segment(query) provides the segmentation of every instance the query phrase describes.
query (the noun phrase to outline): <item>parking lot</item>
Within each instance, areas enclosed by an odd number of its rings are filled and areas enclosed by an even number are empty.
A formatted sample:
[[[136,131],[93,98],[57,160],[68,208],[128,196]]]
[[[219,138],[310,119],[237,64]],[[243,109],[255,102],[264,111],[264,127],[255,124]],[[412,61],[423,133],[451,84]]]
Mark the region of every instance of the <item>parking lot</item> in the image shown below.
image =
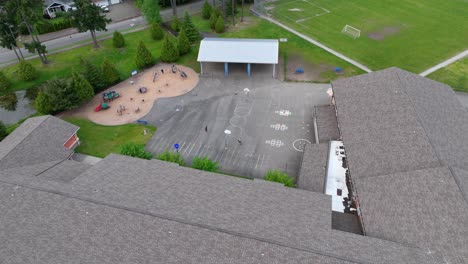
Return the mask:
[[[325,105],[329,103],[329,98],[325,91],[331,86],[327,84],[297,83],[284,83],[274,79],[268,74],[255,74],[249,79],[243,71],[231,74],[228,78],[218,75],[201,76],[198,86],[187,94],[178,97],[159,99],[151,111],[144,119],[159,128],[145,148],[151,152],[159,153],[167,149],[175,152],[174,144],[180,144],[179,152],[189,164],[194,157],[206,156],[219,163],[221,172],[252,177],[263,177],[266,171],[272,169],[279,169],[293,176],[297,176],[302,158],[301,145],[307,142],[314,142],[313,109],[314,105]],[[245,88],[249,89],[249,94],[244,93]],[[227,129],[232,134],[224,134]]]

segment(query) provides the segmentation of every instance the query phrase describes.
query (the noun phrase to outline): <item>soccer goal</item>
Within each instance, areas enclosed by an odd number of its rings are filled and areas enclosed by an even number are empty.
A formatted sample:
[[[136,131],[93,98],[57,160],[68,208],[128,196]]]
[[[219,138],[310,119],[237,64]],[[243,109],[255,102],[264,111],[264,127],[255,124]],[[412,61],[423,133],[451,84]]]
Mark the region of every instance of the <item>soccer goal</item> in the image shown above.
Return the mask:
[[[348,35],[354,38],[355,39],[361,36],[360,35],[361,31],[358,29],[348,25],[345,25],[341,32],[344,34]]]

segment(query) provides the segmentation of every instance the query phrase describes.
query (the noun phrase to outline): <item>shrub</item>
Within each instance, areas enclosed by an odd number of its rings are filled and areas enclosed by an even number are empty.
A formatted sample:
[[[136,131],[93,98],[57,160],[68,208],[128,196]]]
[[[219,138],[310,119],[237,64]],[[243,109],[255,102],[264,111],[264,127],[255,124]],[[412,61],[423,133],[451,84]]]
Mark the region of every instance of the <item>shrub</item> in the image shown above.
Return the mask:
[[[269,170],[266,174],[264,178],[264,180],[280,183],[284,184],[287,187],[296,187],[294,182],[293,178],[282,172],[278,170]]]
[[[38,112],[44,114],[49,114],[53,112],[53,106],[51,105],[50,98],[47,94],[43,92],[39,92],[39,93],[35,101],[35,107]]]
[[[218,164],[207,157],[201,157],[203,158],[197,157],[195,157],[192,162],[192,167],[196,169],[213,172],[216,172],[218,169]]]
[[[225,27],[224,20],[222,16],[219,16],[216,22],[215,29],[216,33],[223,33],[225,31]]]
[[[179,33],[177,41],[177,46],[179,53],[179,55],[183,55],[188,53],[189,52],[191,48],[190,43],[186,35],[184,30],[181,30]]]
[[[0,96],[0,108],[2,108],[8,111],[16,111],[18,102],[18,99],[16,93],[12,92],[11,92],[4,95]]]
[[[40,113],[49,114],[53,114],[61,111],[73,109],[81,105],[82,101],[80,97],[74,90],[73,83],[73,78],[71,81],[67,79],[53,79],[44,83],[41,88],[41,91],[36,99],[36,108]]]
[[[205,19],[209,19],[211,15],[212,10],[212,6],[206,1],[205,1],[202,8],[202,17]]]
[[[21,60],[19,64],[18,72],[18,76],[20,80],[26,81],[30,81],[35,80],[38,76],[38,74],[35,68],[30,63],[25,61],[26,60]]]
[[[123,48],[125,45],[125,40],[123,36],[120,32],[116,31],[115,31],[113,35],[113,46],[116,48]]]
[[[117,71],[115,67],[110,61],[106,60],[103,62],[102,69],[102,73],[103,79],[107,86],[109,86],[119,82],[120,78],[119,72]]]
[[[171,24],[171,29],[174,31],[179,32],[180,28],[181,24],[180,26],[180,22],[179,20],[175,15]]]
[[[96,66],[90,62],[86,60],[82,60],[82,64],[84,69],[82,73],[85,78],[86,78],[93,88],[94,92],[96,94],[100,92],[106,88],[106,84],[103,80],[102,71]]]
[[[164,34],[161,27],[159,23],[154,22],[154,23],[151,24],[151,28],[150,30],[151,36],[153,40],[159,40],[163,39],[164,35]]]
[[[179,57],[179,53],[173,42],[169,39],[169,35],[167,33],[166,35],[161,49],[161,53],[160,57],[161,61],[166,62],[176,62]]]
[[[140,41],[138,46],[137,51],[135,62],[137,67],[140,69],[146,68],[147,67],[153,65],[154,61],[154,59],[152,55],[146,47],[143,42],[144,41]]]
[[[216,24],[218,17],[217,13],[213,11],[211,14],[209,21],[210,28],[213,30],[215,30]]]
[[[0,141],[1,141],[8,136],[8,135],[7,129],[5,125],[1,120],[0,122]]]
[[[140,8],[146,21],[150,24],[154,22],[161,23],[162,23],[162,19],[160,14],[160,10],[159,1],[155,0],[144,0]]]
[[[70,18],[66,17],[63,17],[65,18],[50,20],[52,21],[46,20],[42,20],[35,24],[35,30],[39,35],[58,31],[72,27],[72,22]]]
[[[79,100],[79,104],[81,104],[87,101],[93,97],[94,96],[94,92],[93,88],[89,82],[80,74],[76,72],[72,73],[72,84],[73,92],[77,95]]]
[[[191,43],[193,43],[200,39],[200,35],[198,31],[192,21],[190,16],[188,12],[186,11],[184,15],[184,19],[182,27],[184,30],[187,37]]]
[[[3,72],[0,72],[0,94],[3,93],[4,93],[10,88],[11,84],[10,80],[8,80],[8,79]]]
[[[133,157],[150,160],[152,158],[152,154],[151,153],[144,150],[144,145],[142,144],[138,144],[131,142],[121,146],[120,150],[120,154]]]
[[[156,159],[171,162],[176,163],[180,165],[180,166],[184,166],[185,164],[184,160],[183,159],[180,154],[180,153],[176,152],[178,153],[171,152],[167,150],[164,151],[164,152],[157,155],[156,154]]]

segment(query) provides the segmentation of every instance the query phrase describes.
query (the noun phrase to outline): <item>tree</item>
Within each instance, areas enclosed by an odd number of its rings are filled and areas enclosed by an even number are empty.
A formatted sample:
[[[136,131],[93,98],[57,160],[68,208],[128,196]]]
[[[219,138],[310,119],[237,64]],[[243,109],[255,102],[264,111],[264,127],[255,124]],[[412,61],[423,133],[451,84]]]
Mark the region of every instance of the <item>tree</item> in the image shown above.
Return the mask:
[[[241,0],[241,17],[240,22],[243,22],[244,20],[243,21],[244,17],[244,0]]]
[[[170,0],[171,5],[173,13],[173,16],[176,17],[177,17],[177,0]]]
[[[164,152],[157,155],[156,154],[156,159],[171,162],[176,163],[180,165],[180,166],[184,166],[185,164],[185,162],[181,156],[180,153],[176,152],[178,153],[171,152],[166,149]]]
[[[147,67],[153,65],[154,61],[154,59],[152,55],[148,50],[144,44],[143,41],[140,41],[138,46],[137,48],[137,52],[135,61],[136,65],[139,69],[142,69]]]
[[[107,18],[102,12],[102,9],[89,0],[74,0],[76,10],[71,11],[72,20],[74,27],[78,29],[79,32],[85,32],[89,30],[92,37],[93,43],[95,48],[99,48],[96,35],[96,31],[107,31],[106,26],[112,20]]]
[[[167,33],[164,39],[163,44],[161,49],[161,53],[160,57],[161,61],[166,62],[175,62],[179,58],[179,54],[178,50],[175,46],[174,44],[169,38],[168,34]]]
[[[155,22],[154,21],[151,25],[151,29],[150,30],[151,36],[153,40],[160,40],[164,38],[164,34],[161,27],[159,23]]]
[[[180,28],[180,22],[179,20],[175,15],[171,24],[171,29],[174,31],[179,32]]]
[[[138,144],[131,142],[121,146],[120,150],[120,154],[133,157],[150,160],[152,158],[152,154],[151,153],[144,150],[144,145],[142,144]]]
[[[285,173],[282,172],[278,170],[268,170],[264,178],[264,180],[281,183],[285,185],[287,187],[296,187],[296,186],[292,177],[290,177]]]
[[[16,38],[18,35],[18,28],[15,24],[14,17],[6,12],[0,12],[0,46],[9,50],[13,50],[18,60],[19,61],[24,58],[20,48],[18,48]]]
[[[212,6],[206,1],[205,1],[202,8],[202,17],[205,19],[209,19],[211,15],[212,10]]]
[[[102,68],[102,73],[103,79],[107,86],[113,85],[119,81],[120,81],[120,77],[119,73],[111,62],[107,60],[106,59],[103,63]]]
[[[26,81],[30,81],[35,80],[38,76],[38,74],[35,68],[28,62],[24,60],[21,60],[19,64],[18,71],[18,76],[20,80]]]
[[[16,93],[12,92],[9,93],[1,96],[0,97],[0,107],[8,111],[16,111],[18,100]]]
[[[83,70],[82,74],[91,85],[93,88],[95,94],[99,93],[100,92],[106,88],[106,84],[103,80],[102,72],[100,68],[91,63],[90,61],[81,59],[81,62],[84,70]]]
[[[0,122],[0,141],[1,141],[8,136],[8,135],[7,129],[5,125],[1,120]]]
[[[94,92],[93,88],[89,82],[80,74],[76,72],[72,73],[72,84],[73,91],[77,96],[79,100],[79,104],[86,102],[94,96]]]
[[[8,27],[9,25],[18,25],[23,24],[31,36],[33,42],[29,43],[24,43],[26,49],[31,52],[37,52],[40,59],[43,64],[47,64],[48,62],[46,54],[47,52],[46,48],[40,41],[38,37],[37,33],[34,29],[34,24],[42,19],[43,7],[43,1],[31,0],[9,0],[4,7],[5,12],[9,15],[11,19],[8,19],[12,22],[15,21],[15,23],[9,23]]]
[[[11,84],[10,80],[7,78],[3,72],[0,72],[0,94],[4,93],[10,88]]]
[[[142,5],[141,10],[145,19],[148,23],[148,24],[152,24],[154,22],[158,23],[162,23],[162,19],[160,15],[160,9],[158,0],[144,0]]]
[[[183,23],[182,28],[187,36],[187,37],[191,43],[193,43],[200,39],[200,34],[193,23],[190,16],[188,12],[186,11],[184,15],[184,19]]]
[[[39,93],[35,101],[35,107],[38,112],[44,114],[49,114],[53,112],[53,107],[50,101],[50,99],[49,95],[43,92],[39,92]]]
[[[216,24],[218,17],[217,13],[214,11],[212,11],[211,14],[209,21],[210,28],[213,30],[215,30]]]
[[[179,33],[177,40],[177,46],[179,53],[179,55],[183,55],[188,53],[189,52],[191,48],[190,43],[183,29]]]
[[[235,4],[235,0],[228,0],[226,6],[226,15],[231,16],[232,18],[232,25],[236,24],[235,23],[235,14],[237,14],[238,13],[237,8]]]
[[[207,157],[201,157],[203,158],[197,157],[195,157],[192,162],[192,167],[196,169],[213,172],[216,172],[218,169],[218,164]]]
[[[123,48],[125,45],[125,40],[123,36],[120,32],[116,31],[115,31],[113,35],[113,46],[116,48]]]
[[[222,16],[219,16],[216,22],[215,29],[216,33],[223,33],[225,30],[225,24],[224,20]]]

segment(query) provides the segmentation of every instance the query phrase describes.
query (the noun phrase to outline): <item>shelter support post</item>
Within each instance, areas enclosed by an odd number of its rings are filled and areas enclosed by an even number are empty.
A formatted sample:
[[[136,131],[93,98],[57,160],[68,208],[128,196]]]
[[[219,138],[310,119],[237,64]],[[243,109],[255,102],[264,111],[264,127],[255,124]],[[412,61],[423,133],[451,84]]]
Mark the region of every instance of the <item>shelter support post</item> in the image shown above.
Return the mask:
[[[247,65],[247,72],[249,78],[251,75],[251,66],[249,62]]]
[[[229,76],[228,75],[228,64],[229,63],[225,62],[224,67],[225,77]]]
[[[275,66],[277,65],[273,64],[273,70],[272,75],[274,79],[276,77],[275,70]]]
[[[203,75],[203,65],[201,61],[200,64],[200,74]]]

